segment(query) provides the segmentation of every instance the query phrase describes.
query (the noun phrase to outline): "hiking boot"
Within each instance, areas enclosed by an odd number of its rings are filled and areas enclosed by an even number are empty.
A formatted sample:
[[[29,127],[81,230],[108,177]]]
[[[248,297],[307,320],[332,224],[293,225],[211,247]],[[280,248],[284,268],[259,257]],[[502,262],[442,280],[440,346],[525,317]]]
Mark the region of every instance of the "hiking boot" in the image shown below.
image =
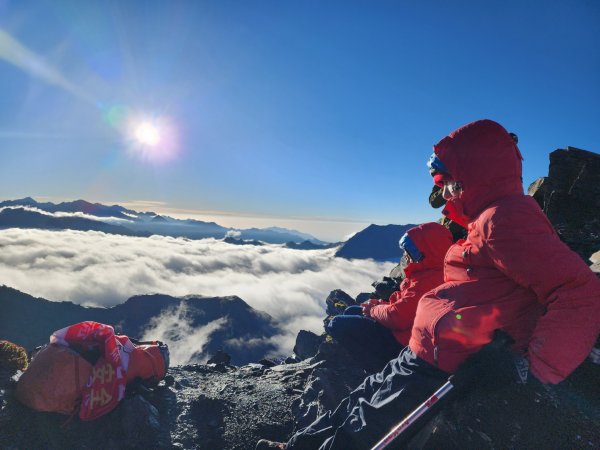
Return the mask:
[[[287,446],[286,445],[285,443],[272,441],[264,439],[262,439],[258,441],[256,445],[255,450],[285,450]]]

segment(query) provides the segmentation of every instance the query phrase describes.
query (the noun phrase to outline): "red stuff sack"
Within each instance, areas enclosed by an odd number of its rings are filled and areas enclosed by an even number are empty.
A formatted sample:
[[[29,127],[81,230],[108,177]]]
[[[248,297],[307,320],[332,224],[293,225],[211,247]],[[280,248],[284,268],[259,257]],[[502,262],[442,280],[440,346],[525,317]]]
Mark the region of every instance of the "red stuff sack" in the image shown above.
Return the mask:
[[[37,411],[54,412],[71,415],[78,411],[81,400],[82,389],[86,386],[92,372],[92,365],[76,352],[65,346],[53,344],[49,344],[35,355],[26,371],[20,377],[17,385],[16,396],[20,402]]]

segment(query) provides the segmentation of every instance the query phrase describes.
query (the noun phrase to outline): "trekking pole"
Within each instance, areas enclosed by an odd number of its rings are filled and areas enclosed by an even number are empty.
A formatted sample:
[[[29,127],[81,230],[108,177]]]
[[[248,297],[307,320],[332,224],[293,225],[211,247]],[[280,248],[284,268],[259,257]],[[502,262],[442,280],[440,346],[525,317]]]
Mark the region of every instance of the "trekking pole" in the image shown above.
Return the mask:
[[[399,423],[383,438],[379,442],[373,446],[371,450],[381,450],[385,448],[404,432],[418,419],[423,415],[435,404],[443,397],[454,388],[451,376],[446,382],[425,401]]]

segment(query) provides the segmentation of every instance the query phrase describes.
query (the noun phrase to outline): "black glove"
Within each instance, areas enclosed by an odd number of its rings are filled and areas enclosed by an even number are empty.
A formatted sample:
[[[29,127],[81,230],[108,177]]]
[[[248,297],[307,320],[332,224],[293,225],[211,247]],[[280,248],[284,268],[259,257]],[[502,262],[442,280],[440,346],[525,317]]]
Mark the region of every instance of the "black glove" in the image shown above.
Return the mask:
[[[509,335],[502,331],[496,330],[493,340],[481,348],[481,350],[467,359],[458,369],[451,379],[452,384],[458,388],[476,385],[499,387],[515,383],[524,384],[529,380],[534,379],[528,372],[529,365],[527,360],[511,351],[510,347],[514,341]]]
[[[375,289],[376,294],[383,300],[387,301],[393,292],[398,291],[399,287],[397,280],[389,277],[383,277],[383,281],[376,281],[371,284]]]

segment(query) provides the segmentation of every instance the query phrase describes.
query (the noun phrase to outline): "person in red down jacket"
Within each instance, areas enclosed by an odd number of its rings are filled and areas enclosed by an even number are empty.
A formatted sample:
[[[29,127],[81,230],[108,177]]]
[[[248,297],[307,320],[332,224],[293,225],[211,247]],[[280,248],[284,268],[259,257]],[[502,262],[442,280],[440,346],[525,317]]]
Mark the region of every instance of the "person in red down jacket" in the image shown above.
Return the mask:
[[[326,326],[326,332],[333,337],[343,346],[348,349],[351,356],[369,373],[377,372],[391,359],[395,357],[408,344],[418,302],[422,295],[443,282],[443,267],[444,255],[452,243],[452,235],[448,229],[437,223],[426,223],[409,229],[402,237],[399,243],[404,252],[403,260],[405,277],[398,291],[392,293],[388,301],[372,299],[360,305],[354,305],[347,308],[344,313],[333,318]]]
[[[447,372],[454,372],[467,356],[476,352],[491,339],[495,330],[503,330],[515,341],[513,349],[527,357],[531,374],[544,383],[557,383],[563,380],[587,357],[600,331],[600,281],[580,257],[562,242],[534,199],[523,194],[521,178],[521,154],[514,140],[501,125],[490,120],[480,120],[458,129],[435,145],[429,165],[436,184],[444,189],[443,194],[447,202],[442,214],[468,228],[467,238],[452,246],[446,256],[444,272],[446,282],[422,298],[419,304],[409,345],[418,357]]]
[[[521,154],[514,140],[502,126],[492,120],[479,120],[459,128],[434,146],[434,152],[428,164],[435,183],[442,187],[446,204],[442,214],[468,228],[467,237],[451,246],[444,259],[444,283],[426,294],[419,300],[408,346],[380,372],[370,376],[332,411],[327,411],[307,427],[296,432],[287,443],[259,442],[258,448],[341,450],[370,448],[398,422],[434,393],[468,357],[477,353],[499,330],[513,338],[513,352],[527,359],[532,377],[544,383],[557,383],[565,379],[587,357],[600,331],[600,281],[581,258],[562,242],[534,199],[523,194],[521,175]],[[463,371],[458,371],[454,383],[468,370],[469,362]],[[508,362],[500,353],[493,354],[499,361]],[[505,372],[499,364],[498,376]]]

